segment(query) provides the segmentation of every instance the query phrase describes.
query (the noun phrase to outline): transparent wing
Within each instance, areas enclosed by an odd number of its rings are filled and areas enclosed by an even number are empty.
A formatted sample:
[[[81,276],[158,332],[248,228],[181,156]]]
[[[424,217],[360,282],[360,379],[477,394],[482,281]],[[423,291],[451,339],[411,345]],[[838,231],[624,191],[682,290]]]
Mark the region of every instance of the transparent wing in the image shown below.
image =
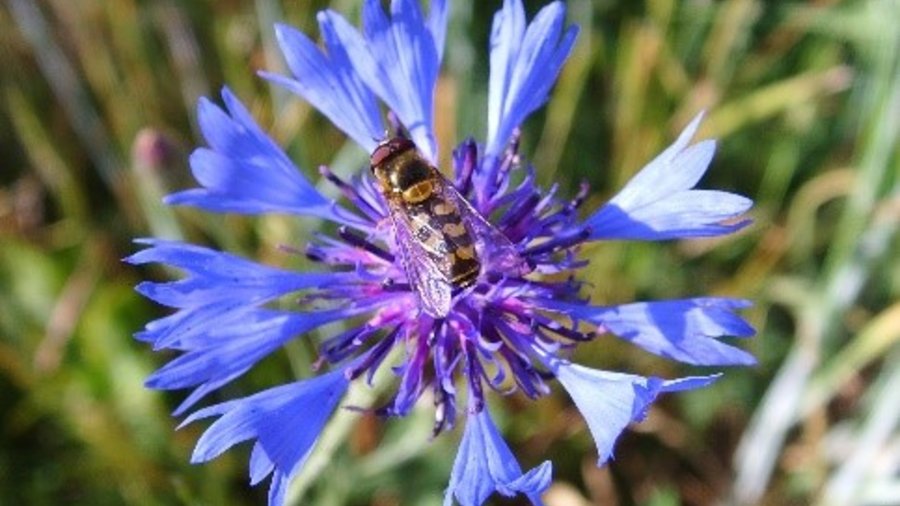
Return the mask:
[[[439,318],[446,316],[450,310],[452,298],[452,285],[441,266],[424,247],[420,242],[413,237],[413,225],[405,211],[397,203],[389,201],[390,213],[392,220],[396,244],[400,253],[401,262],[406,272],[410,286],[417,295],[422,309],[430,315]]]
[[[461,195],[450,182],[443,180],[442,189],[444,198],[456,203],[463,221],[471,233],[484,269],[493,272],[512,273],[519,276],[527,274],[532,270],[528,263],[519,254],[517,248],[504,234],[491,224]]]

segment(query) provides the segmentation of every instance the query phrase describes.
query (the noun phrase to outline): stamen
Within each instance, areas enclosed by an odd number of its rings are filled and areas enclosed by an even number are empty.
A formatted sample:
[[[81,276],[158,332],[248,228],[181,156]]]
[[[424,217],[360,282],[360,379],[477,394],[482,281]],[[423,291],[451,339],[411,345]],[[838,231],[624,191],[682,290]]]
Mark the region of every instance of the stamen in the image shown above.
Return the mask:
[[[475,343],[471,341],[466,341],[464,345],[464,352],[466,356],[465,368],[470,390],[469,405],[470,412],[480,412],[484,406],[484,394],[481,379],[484,375],[477,354],[475,347]]]
[[[454,184],[461,195],[467,195],[471,187],[471,180],[477,161],[477,145],[472,138],[468,138],[453,151],[453,157],[454,171],[456,175]]]
[[[519,146],[520,131],[515,128],[508,147],[498,159],[487,159],[482,162],[482,167],[485,171],[483,177],[478,179],[483,182],[476,190],[479,197],[479,204],[485,207],[484,211],[488,214],[496,207],[495,199],[504,185],[508,183],[508,173],[519,164],[518,152]]]
[[[418,339],[414,353],[401,368],[403,373],[393,401],[390,405],[381,408],[376,412],[389,416],[405,416],[412,408],[423,390],[424,367],[431,348],[423,340]],[[407,334],[407,340],[411,337]]]
[[[353,233],[345,225],[338,228],[338,235],[348,243],[353,246],[360,248],[392,264],[395,260],[394,255],[370,242],[364,238]]]
[[[455,394],[444,389],[441,382],[437,381],[434,384],[434,389],[435,421],[432,432],[432,437],[437,437],[442,431],[452,429],[455,423],[456,415]]]
[[[540,195],[533,191],[527,198],[518,201],[504,216],[500,223],[501,229],[505,230],[510,228],[514,228],[525,218],[533,214],[535,207],[540,200]]]
[[[320,263],[325,261],[325,257],[317,246],[310,244],[308,244],[305,253],[306,258],[314,262]]]
[[[573,199],[569,203],[567,207],[573,211],[578,209],[585,201],[590,189],[590,185],[586,180],[582,180],[579,186],[579,190]]]
[[[584,228],[580,228],[563,235],[549,240],[531,248],[526,249],[523,254],[529,256],[536,256],[550,253],[571,247],[583,242],[588,238],[590,234],[588,230]]]
[[[323,341],[320,347],[320,353],[329,363],[336,363],[347,357],[354,352],[366,342],[368,338],[375,334],[379,329],[366,324],[361,327],[349,330]]]
[[[547,389],[537,371],[530,361],[526,360],[508,348],[504,348],[501,353],[509,365],[517,385],[524,394],[531,399],[535,399],[546,393]]]
[[[508,146],[504,153],[497,175],[497,179],[494,182],[495,187],[499,187],[502,182],[508,180],[508,176],[509,172],[519,165],[519,159],[518,155],[520,144],[521,132],[517,127],[513,132]]]
[[[374,374],[380,366],[390,350],[394,345],[402,325],[399,325],[393,329],[374,346],[363,354],[357,365],[347,369],[346,374],[350,380],[354,380],[360,376],[363,372],[368,371],[367,378],[369,385],[373,385]]]
[[[320,174],[337,187],[340,192],[351,202],[371,219],[376,222],[382,218],[382,213],[378,212],[357,190],[354,186],[344,181],[331,171],[329,167],[325,165],[320,165],[319,170]]]
[[[594,332],[583,333],[571,328],[569,328],[564,326],[558,322],[541,316],[535,315],[535,319],[539,327],[559,335],[572,341],[585,342],[593,339],[598,335]]]

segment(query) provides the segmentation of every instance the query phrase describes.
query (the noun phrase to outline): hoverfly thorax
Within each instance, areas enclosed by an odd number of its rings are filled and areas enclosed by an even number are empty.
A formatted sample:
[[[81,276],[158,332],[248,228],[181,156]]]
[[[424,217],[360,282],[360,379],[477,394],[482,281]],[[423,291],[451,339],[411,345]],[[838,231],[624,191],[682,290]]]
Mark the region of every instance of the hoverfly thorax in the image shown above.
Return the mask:
[[[420,154],[411,140],[399,136],[381,142],[371,154],[370,166],[388,206],[396,244],[411,287],[418,296],[422,308],[434,317],[445,317],[451,306],[454,289],[469,287],[476,282],[483,266],[483,255],[489,254],[500,261],[496,265],[507,270],[524,264],[507,238],[486,221],[428,161]]]

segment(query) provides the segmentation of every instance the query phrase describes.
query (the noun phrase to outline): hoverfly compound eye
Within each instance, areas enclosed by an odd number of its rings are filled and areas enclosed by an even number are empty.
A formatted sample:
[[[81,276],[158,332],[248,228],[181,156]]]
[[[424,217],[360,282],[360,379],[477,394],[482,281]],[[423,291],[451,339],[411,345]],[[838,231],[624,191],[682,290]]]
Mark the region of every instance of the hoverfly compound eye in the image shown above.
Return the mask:
[[[377,166],[381,165],[396,155],[407,151],[411,149],[415,149],[415,145],[411,140],[400,137],[394,137],[383,141],[375,148],[370,157],[370,164],[373,169]]]
[[[373,169],[378,166],[384,163],[384,161],[390,157],[392,153],[389,143],[380,143],[375,149],[372,153],[370,157],[370,164]]]
[[[392,152],[398,153],[410,150],[415,150],[416,148],[415,144],[409,139],[404,137],[396,137],[389,140],[388,143],[391,147]]]

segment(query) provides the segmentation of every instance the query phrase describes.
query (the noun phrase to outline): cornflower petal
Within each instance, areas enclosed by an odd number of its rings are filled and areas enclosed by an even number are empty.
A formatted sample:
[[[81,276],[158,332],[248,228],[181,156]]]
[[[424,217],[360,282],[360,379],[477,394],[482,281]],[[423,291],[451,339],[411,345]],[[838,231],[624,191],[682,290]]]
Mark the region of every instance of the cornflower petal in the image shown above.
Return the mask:
[[[443,54],[445,43],[449,10],[448,5],[446,0],[432,0],[430,3],[428,19],[427,20],[428,29],[432,36],[437,53],[439,64],[443,59]]]
[[[606,308],[593,319],[618,336],[635,344],[652,353],[688,364],[713,366],[734,365],[752,365],[756,363],[755,358],[747,352],[716,339],[724,336],[749,337],[755,333],[754,328],[732,311],[750,306],[749,301],[735,299],[706,297],[690,299],[626,304]]]
[[[175,282],[142,282],[135,289],[155,302],[181,310],[172,315],[152,322],[137,337],[142,340],[153,343],[155,349],[170,348],[185,349],[192,338],[241,315],[244,310],[252,308],[291,293],[324,285],[341,285],[355,280],[355,273],[300,273],[267,267],[234,255],[194,245],[172,241],[143,239],[136,242],[151,246],[128,257],[125,261],[134,265],[160,263],[183,270],[188,276]]]
[[[724,223],[743,214],[752,206],[752,201],[742,196],[726,192],[693,189],[707,169],[715,151],[715,141],[707,140],[688,146],[703,117],[702,113],[695,117],[679,136],[677,140],[634,176],[618,194],[585,221],[591,232],[590,240],[607,239],[657,240],[724,235],[736,231],[749,224],[749,219],[732,223]]]
[[[320,29],[324,40],[324,51],[305,35],[294,28],[281,24],[275,26],[276,37],[285,59],[294,79],[267,72],[259,72],[262,76],[301,96],[368,152],[372,151],[385,130],[384,122],[375,96],[361,80],[352,65],[345,48],[338,40],[331,22],[324,16],[319,16]]]
[[[528,116],[547,101],[549,92],[573,46],[578,32],[578,27],[572,25],[563,31],[565,7],[562,2],[554,2],[541,9],[526,29],[524,9],[520,0],[505,0],[502,8],[494,17],[491,36],[490,72],[486,153],[490,157],[499,155],[506,146],[514,130],[520,126]]]
[[[535,505],[539,506],[543,504],[539,497],[550,485],[552,470],[552,464],[547,460],[539,466],[523,474],[520,466],[499,433],[486,408],[474,413],[470,413],[450,478],[449,486],[445,493],[444,506],[452,506],[454,496],[464,506],[479,506],[495,491],[506,497],[512,497],[520,493],[526,496]]]
[[[719,375],[688,377],[672,380],[664,380],[654,377],[646,377],[593,369],[554,359],[548,361],[548,365],[553,371],[559,381],[568,393],[586,421],[598,451],[598,466],[602,466],[611,457],[614,443],[629,424],[643,420],[650,405],[660,393],[688,390],[707,386],[717,379]]]
[[[190,408],[205,395],[242,375],[258,362],[281,347],[287,341],[328,323],[346,319],[371,310],[371,305],[363,305],[356,307],[352,306],[335,310],[302,313],[268,310],[257,310],[240,313],[238,318],[209,329],[201,335],[195,335],[183,354],[169,362],[150,376],[144,384],[150,388],[168,390],[197,387],[188,398],[179,405],[173,415],[178,416]]]
[[[251,470],[251,479],[258,483],[269,472],[274,471],[268,503],[273,506],[283,504],[285,488],[290,480],[302,466],[312,449],[325,423],[348,388],[349,382],[342,369],[331,372],[311,379],[273,388],[251,396],[218,404],[199,410],[188,417],[180,426],[211,416],[221,416],[204,433],[198,441],[191,459],[193,464],[209,461],[235,445],[250,440],[255,440]]]
[[[269,506],[279,506],[284,504],[288,486],[290,483],[290,476],[287,474],[276,469],[273,473],[272,482],[271,481],[268,497],[268,502]]]
[[[446,29],[446,8],[439,1],[433,8],[433,12],[427,22],[415,0],[392,0],[390,20],[382,9],[380,0],[366,0],[363,7],[363,19],[364,37],[340,15],[331,11],[320,13],[320,22],[330,22],[337,37],[345,47],[356,71],[366,83],[396,115],[424,156],[433,163],[437,161],[437,143],[433,128],[433,113],[434,93],[442,51],[438,49],[437,42],[442,42]]]
[[[554,301],[540,301],[541,307],[564,314],[571,318],[591,322],[652,353],[688,364],[708,366],[741,365],[752,365],[757,362],[752,355],[717,339],[724,336],[747,337],[754,335],[754,329],[734,311],[751,306],[748,300],[714,297],[702,297],[687,299],[650,302],[639,302],[607,307],[565,303]]]
[[[141,239],[136,243],[151,246],[126,258],[126,262],[136,265],[151,263],[159,263],[182,270],[188,275],[179,281],[162,283],[144,282],[138,285],[138,291],[158,303],[174,308],[188,308],[206,305],[213,301],[228,300],[241,300],[248,304],[260,303],[293,292],[327,283],[345,282],[353,277],[345,273],[301,273],[269,267],[234,255],[191,244],[165,240]]]
[[[224,300],[222,301],[212,301],[206,305],[180,310],[168,316],[149,322],[142,331],[136,334],[137,339],[153,344],[153,350],[170,349],[186,350],[191,348],[191,342],[195,336],[201,336],[210,329],[229,324],[240,319],[246,313],[255,307],[242,300]]]
[[[202,187],[171,194],[164,199],[167,204],[196,206],[212,212],[232,212],[244,214],[255,214],[277,212],[315,216],[338,223],[367,228],[368,223],[332,202],[317,191],[285,154],[258,126],[236,96],[227,87],[222,90],[225,111],[205,98],[200,99],[198,114],[201,130],[210,147],[196,149],[190,157],[191,172]]]

